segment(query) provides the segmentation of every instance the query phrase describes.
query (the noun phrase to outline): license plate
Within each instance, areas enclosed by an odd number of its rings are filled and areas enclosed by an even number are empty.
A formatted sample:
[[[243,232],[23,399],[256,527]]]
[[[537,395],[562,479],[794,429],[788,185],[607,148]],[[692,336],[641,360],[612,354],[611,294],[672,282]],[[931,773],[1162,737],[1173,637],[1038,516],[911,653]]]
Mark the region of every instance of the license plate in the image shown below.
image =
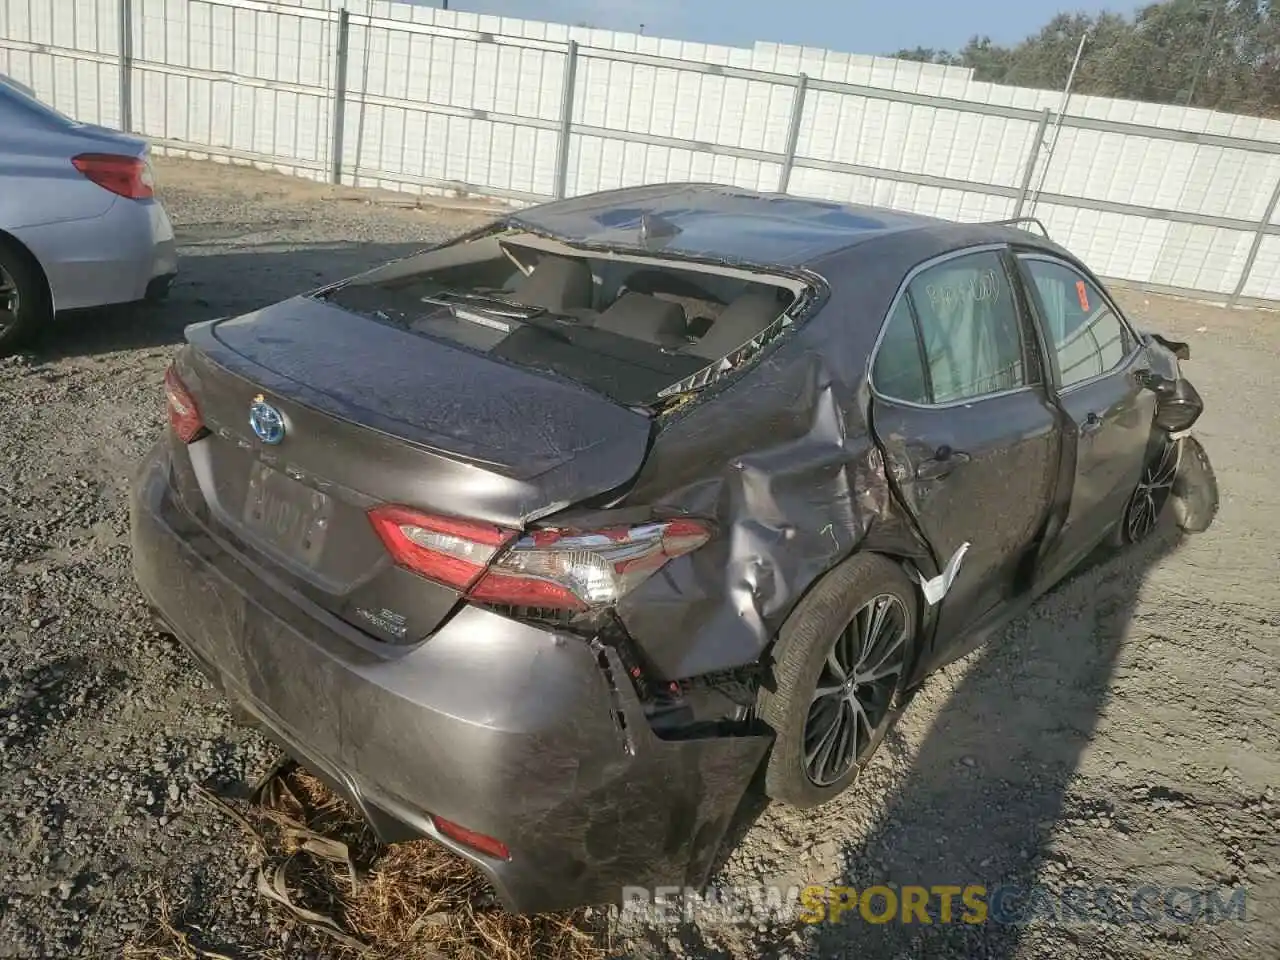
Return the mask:
[[[311,566],[318,563],[329,526],[332,507],[331,498],[259,462],[255,462],[251,469],[243,516],[246,526],[287,556]]]

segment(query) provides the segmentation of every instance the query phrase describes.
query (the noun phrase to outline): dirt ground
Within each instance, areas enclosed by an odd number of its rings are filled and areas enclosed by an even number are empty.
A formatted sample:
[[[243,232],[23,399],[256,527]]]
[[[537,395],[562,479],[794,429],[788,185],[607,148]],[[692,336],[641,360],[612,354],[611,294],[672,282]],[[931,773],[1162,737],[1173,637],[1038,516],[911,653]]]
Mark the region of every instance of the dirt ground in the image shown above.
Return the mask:
[[[1148,923],[1069,922],[1042,914],[1032,923],[870,924],[851,912],[842,923],[804,924],[794,917],[732,924],[712,915],[674,926],[622,924],[609,949],[617,956],[753,957],[1254,958],[1280,958],[1280,492],[1279,313],[1225,309],[1123,290],[1122,303],[1146,325],[1192,344],[1186,370],[1208,403],[1198,433],[1213,460],[1222,490],[1221,513],[1211,531],[1177,544],[1166,538],[1105,560],[1064,583],[995,641],[929,681],[856,789],[820,812],[766,808],[753,820],[717,881],[723,885],[1017,884],[1059,894],[1067,889],[1173,887],[1245,889],[1245,918],[1179,923],[1165,916]],[[0,957],[118,957],[152,931],[163,900],[214,954],[176,947],[164,957],[331,957],[331,942],[296,927],[254,890],[254,855],[241,829],[207,802],[199,788],[235,797],[270,765],[276,753],[256,735],[238,728],[183,653],[151,627],[130,578],[125,495],[131,469],[162,426],[160,378],[186,322],[245,311],[404,253],[478,223],[476,210],[407,207],[404,202],[211,163],[161,160],[161,193],[179,231],[184,272],[167,305],[64,317],[27,352],[0,366]]]

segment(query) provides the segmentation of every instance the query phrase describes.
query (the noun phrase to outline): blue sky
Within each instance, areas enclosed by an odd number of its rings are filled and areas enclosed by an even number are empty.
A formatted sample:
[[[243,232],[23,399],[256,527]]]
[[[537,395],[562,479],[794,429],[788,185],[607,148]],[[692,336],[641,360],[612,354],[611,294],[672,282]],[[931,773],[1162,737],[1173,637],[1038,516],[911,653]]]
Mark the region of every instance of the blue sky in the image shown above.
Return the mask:
[[[749,47],[756,39],[821,47],[849,53],[883,54],[908,46],[959,48],[974,34],[988,34],[997,42],[1010,44],[1035,31],[1061,10],[1095,12],[1107,8],[1130,14],[1135,4],[1092,0],[982,0],[977,4],[958,0],[900,0],[881,3],[870,0],[449,0],[450,9],[570,23],[587,22],[600,28],[635,31],[643,24],[645,34]],[[429,5],[439,5],[439,0],[418,0]]]

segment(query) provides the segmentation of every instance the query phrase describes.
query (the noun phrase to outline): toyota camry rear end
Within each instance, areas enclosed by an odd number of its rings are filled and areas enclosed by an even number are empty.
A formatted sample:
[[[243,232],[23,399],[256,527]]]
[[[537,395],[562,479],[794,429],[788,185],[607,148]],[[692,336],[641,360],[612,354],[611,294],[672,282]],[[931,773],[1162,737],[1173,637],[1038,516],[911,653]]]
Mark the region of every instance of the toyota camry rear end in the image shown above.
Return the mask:
[[[810,810],[854,785],[915,685],[1028,606],[1101,544],[1136,543],[1171,502],[1183,531],[1205,530],[1217,511],[1217,484],[1202,447],[1183,435],[1203,406],[1178,367],[1187,347],[1134,332],[1080,263],[1050,240],[1008,224],[964,224],[705,184],[637,187],[534,207],[454,242],[245,316],[193,326],[165,381],[169,428],[140,471],[133,497],[134,564],[142,592],[233,703],[362,812],[386,841],[430,835],[479,865],[511,910],[531,911],[619,899],[626,886],[702,886],[752,779],[768,797]],[[1092,372],[1068,384],[1062,364]]]
[[[134,482],[132,523],[137,581],[156,612],[235,706],[360,810],[386,842],[432,836],[482,868],[509,910],[524,912],[617,899],[624,885],[700,884],[769,741],[760,735],[660,737],[649,722],[614,611],[619,600],[717,537],[715,521],[690,511],[617,503],[644,463],[657,429],[651,400],[683,378],[709,379],[707,356],[610,332],[610,320],[629,310],[637,327],[675,316],[635,280],[606,306],[557,255],[488,238],[437,255],[435,275],[412,263],[240,317],[195,325],[164,380],[169,426]],[[764,295],[756,327],[775,321],[795,294],[732,276],[706,276],[727,298]]]

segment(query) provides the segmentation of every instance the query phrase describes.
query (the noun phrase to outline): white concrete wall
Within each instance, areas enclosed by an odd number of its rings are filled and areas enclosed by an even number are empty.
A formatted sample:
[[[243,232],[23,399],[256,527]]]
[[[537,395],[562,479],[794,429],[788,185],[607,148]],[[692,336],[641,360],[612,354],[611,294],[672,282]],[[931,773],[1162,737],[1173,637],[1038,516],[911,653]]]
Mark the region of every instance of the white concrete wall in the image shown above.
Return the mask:
[[[566,189],[570,194],[659,180],[701,179],[773,191],[782,170],[778,159],[715,155],[705,147],[783,153],[797,75],[950,99],[929,104],[905,104],[871,96],[809,90],[789,192],[887,206],[959,219],[992,219],[1011,215],[1015,201],[975,190],[897,182],[874,171],[916,174],[1017,189],[1037,129],[1034,121],[983,115],[963,108],[964,102],[1056,109],[1060,93],[977,83],[969,70],[768,43],[736,48],[371,0],[346,0],[352,15],[342,160],[346,182],[428,192],[456,187],[528,200],[554,193],[567,40],[580,43],[572,118],[599,131],[570,138]],[[133,128],[155,139],[247,157],[296,175],[325,178],[331,156],[337,27],[330,13],[342,0],[133,0]],[[1043,184],[1045,194],[1257,222],[1280,175],[1280,155],[1262,151],[1063,127]],[[118,0],[0,0],[0,72],[9,73],[72,117],[118,125]],[[1176,222],[1155,214],[1104,213],[1063,202],[1041,202],[1034,211],[1055,235],[1109,277],[1221,294],[1234,290],[1253,238],[1252,230]],[[1068,107],[1071,114],[1280,144],[1280,121],[1077,95]],[[611,49],[777,73],[776,83],[607,59]],[[1243,295],[1280,300],[1280,237],[1266,236]],[[609,130],[686,139],[688,147],[628,142]],[[864,176],[805,167],[804,159],[871,167]],[[390,21],[372,26],[359,23],[361,15]]]
[[[117,55],[119,51],[119,29],[116,0],[0,0],[0,41],[16,41],[77,51],[99,58],[99,62],[60,55],[42,54],[0,47],[0,71],[34,88],[44,100],[70,116],[83,121],[114,127],[119,119]]]

